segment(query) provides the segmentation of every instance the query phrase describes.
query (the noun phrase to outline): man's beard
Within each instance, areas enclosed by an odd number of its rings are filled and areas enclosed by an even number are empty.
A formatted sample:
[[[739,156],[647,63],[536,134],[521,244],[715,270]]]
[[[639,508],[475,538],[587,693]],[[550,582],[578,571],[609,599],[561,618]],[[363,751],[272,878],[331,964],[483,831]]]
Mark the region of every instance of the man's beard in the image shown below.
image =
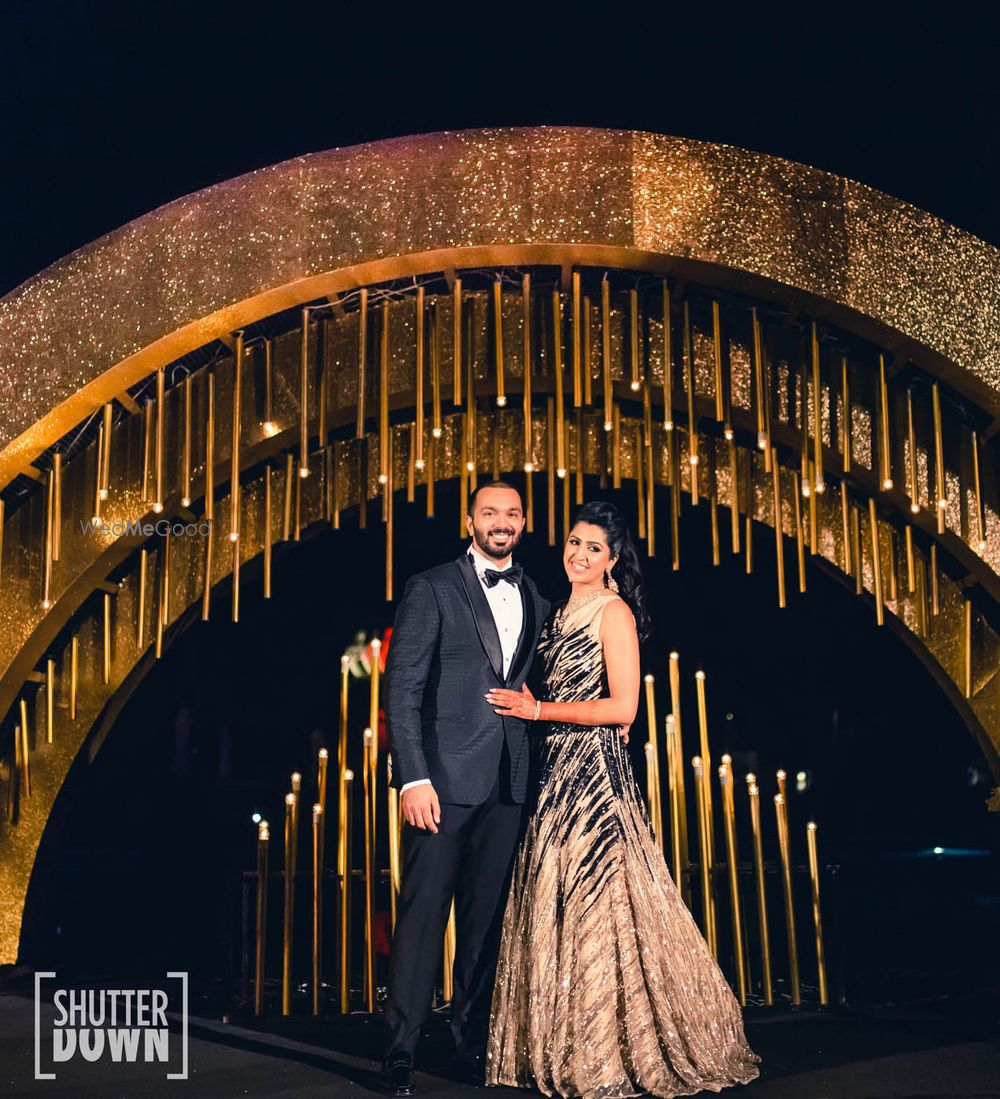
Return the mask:
[[[496,560],[502,560],[509,556],[520,540],[520,533],[512,528],[495,528],[485,533],[473,526],[473,538],[477,546],[482,553]],[[509,534],[508,541],[502,549],[490,544],[489,539],[489,534],[501,530]]]

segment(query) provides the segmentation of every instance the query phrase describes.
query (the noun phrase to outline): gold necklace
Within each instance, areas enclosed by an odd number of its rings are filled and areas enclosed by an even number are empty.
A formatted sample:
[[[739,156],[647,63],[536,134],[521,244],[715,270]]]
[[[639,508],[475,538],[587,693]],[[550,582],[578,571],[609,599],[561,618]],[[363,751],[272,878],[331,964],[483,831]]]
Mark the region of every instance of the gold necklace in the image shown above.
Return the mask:
[[[566,617],[570,612],[583,606],[600,596],[607,593],[608,589],[602,588],[594,591],[585,593],[580,596],[571,596],[564,605],[559,615],[558,625],[560,630]]]

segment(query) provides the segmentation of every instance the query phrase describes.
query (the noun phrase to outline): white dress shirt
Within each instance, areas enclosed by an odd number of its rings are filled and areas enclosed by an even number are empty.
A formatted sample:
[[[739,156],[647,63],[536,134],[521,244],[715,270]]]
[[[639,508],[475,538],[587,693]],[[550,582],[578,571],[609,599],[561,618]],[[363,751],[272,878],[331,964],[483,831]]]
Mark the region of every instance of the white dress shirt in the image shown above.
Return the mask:
[[[474,542],[471,542],[468,551],[477,575],[482,586],[498,632],[502,654],[502,673],[506,679],[518,645],[523,625],[523,608],[519,586],[505,581],[499,581],[491,587],[487,586],[484,576],[486,568],[502,572],[511,567],[512,562],[509,557],[505,565],[499,567],[496,562],[479,551]],[[430,783],[430,779],[423,779],[403,784],[401,794],[411,787]]]

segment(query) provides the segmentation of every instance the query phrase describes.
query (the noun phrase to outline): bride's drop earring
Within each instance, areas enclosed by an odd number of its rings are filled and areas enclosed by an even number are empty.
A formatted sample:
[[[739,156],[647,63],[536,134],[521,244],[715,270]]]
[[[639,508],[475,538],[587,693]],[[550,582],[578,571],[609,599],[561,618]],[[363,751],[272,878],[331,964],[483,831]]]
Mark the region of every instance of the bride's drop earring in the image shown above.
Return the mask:
[[[618,593],[619,587],[617,582],[611,575],[609,570],[605,570],[604,578],[606,587],[614,593]]]

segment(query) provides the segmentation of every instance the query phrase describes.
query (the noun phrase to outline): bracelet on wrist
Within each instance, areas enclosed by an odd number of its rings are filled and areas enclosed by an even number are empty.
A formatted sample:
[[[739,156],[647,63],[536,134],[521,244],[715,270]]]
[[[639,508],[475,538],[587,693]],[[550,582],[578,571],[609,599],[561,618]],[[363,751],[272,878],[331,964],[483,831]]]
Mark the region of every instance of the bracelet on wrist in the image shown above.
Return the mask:
[[[542,700],[536,700],[534,714],[532,719],[536,721],[540,720],[542,704]]]

